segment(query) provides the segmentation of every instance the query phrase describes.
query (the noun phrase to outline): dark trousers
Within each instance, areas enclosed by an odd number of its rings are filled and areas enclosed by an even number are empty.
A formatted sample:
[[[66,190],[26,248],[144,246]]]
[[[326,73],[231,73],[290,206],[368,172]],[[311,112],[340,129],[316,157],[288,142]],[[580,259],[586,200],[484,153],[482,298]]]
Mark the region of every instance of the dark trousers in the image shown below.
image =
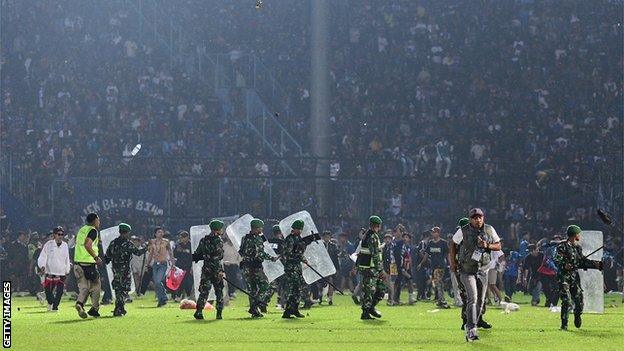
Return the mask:
[[[516,286],[517,277],[511,276],[504,276],[504,285],[505,295],[511,299],[516,290],[515,288]]]
[[[149,267],[145,269],[144,268],[140,289],[140,294],[143,295],[145,294],[152,279],[152,269],[153,268]]]
[[[421,299],[426,299],[428,294],[428,287],[427,283],[428,277],[427,270],[426,268],[422,268],[418,270],[417,269],[415,275],[417,290],[418,290],[418,298]]]
[[[101,283],[101,288],[104,294],[103,293],[102,301],[112,301],[112,293],[109,281],[108,273],[105,265],[100,265],[98,269],[100,275]]]
[[[60,303],[64,290],[64,277],[47,276],[43,284],[47,302],[50,306],[51,304],[54,309],[57,309]]]
[[[557,306],[559,298],[558,283],[555,275],[551,276],[540,274],[539,278],[542,284],[542,289],[546,299],[545,307],[550,307],[550,305]]]

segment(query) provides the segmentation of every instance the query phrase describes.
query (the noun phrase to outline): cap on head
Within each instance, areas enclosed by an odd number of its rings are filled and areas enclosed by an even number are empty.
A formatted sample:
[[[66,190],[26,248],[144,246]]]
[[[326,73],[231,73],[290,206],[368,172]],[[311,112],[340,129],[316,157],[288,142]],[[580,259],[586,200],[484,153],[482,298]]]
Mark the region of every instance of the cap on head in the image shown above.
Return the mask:
[[[580,227],[576,225],[570,225],[569,227],[568,225],[566,232],[568,236],[573,236],[581,233],[581,231],[582,231]]]
[[[90,224],[94,223],[94,222],[98,217],[99,216],[95,213],[89,213],[86,217],[86,223]]]
[[[370,224],[372,224],[377,225],[377,224],[381,225],[382,223],[382,221],[380,217],[376,215],[372,215],[374,216],[370,216],[369,219]]]
[[[130,225],[125,223],[120,223],[119,226],[119,232],[122,233],[126,233],[131,231],[132,229]]]
[[[225,223],[219,220],[212,220],[209,224],[210,229],[214,231],[222,229]]]
[[[435,226],[435,227],[432,228],[431,231],[434,232],[440,233],[441,231],[440,227]]]
[[[189,235],[189,233],[188,232],[183,230],[184,231],[180,231],[178,235],[181,237],[188,237]]]
[[[476,216],[484,216],[484,212],[479,208],[472,208],[469,212],[469,217],[472,218]]]
[[[256,229],[261,228],[264,226],[264,222],[262,220],[255,218],[251,220],[250,225],[252,229]]]
[[[64,233],[64,230],[62,226],[58,226],[54,228],[53,227],[52,233],[57,234],[55,233],[62,232]]]
[[[291,228],[297,230],[303,230],[304,225],[304,221],[299,219],[297,220],[296,220],[292,223]]]
[[[392,239],[393,237],[394,236],[390,233],[386,233],[384,236],[384,240],[385,238],[389,238]]]

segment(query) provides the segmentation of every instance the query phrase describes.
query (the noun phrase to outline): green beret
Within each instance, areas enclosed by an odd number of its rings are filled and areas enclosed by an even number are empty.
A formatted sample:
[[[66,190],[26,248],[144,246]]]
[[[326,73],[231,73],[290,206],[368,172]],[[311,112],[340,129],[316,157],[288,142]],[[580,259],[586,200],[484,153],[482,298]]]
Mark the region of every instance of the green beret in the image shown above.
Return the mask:
[[[281,229],[279,225],[278,226],[277,224],[273,226],[272,229],[273,233],[281,233]]]
[[[372,224],[382,224],[382,221],[380,217],[375,215],[374,215],[369,218],[369,222]]]
[[[303,230],[304,225],[304,221],[303,221],[299,219],[294,221],[291,227],[292,229]]]
[[[130,232],[132,229],[130,225],[125,223],[120,223],[119,226],[119,231],[122,232]]]
[[[223,228],[224,224],[225,223],[219,220],[212,220],[209,224],[210,229],[213,230],[219,230]]]
[[[566,231],[568,236],[571,236],[579,234],[582,231],[580,227],[576,225],[571,225],[569,226],[568,226]]]
[[[252,219],[250,224],[252,229],[261,228],[264,226],[264,222],[262,220],[255,218],[253,219]]]
[[[458,224],[461,228],[462,227],[468,224],[469,223],[469,219],[467,217],[463,217],[465,218],[461,218],[458,222]]]

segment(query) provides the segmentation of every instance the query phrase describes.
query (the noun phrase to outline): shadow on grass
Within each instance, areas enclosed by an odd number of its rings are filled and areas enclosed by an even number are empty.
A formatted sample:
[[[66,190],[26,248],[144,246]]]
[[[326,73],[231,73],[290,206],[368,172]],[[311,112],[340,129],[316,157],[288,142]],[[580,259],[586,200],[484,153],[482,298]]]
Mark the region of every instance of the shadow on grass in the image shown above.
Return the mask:
[[[25,314],[43,314],[49,312],[46,310],[42,310],[44,311],[36,311],[22,312]],[[18,314],[21,312],[17,312]]]

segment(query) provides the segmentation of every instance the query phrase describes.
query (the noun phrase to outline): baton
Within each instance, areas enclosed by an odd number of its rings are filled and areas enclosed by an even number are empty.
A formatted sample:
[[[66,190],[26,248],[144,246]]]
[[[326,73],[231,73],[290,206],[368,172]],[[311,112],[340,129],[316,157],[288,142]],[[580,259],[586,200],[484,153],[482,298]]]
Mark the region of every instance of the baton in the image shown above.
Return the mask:
[[[223,279],[235,288],[242,292],[246,295],[250,297],[252,299],[256,300],[256,302],[257,302],[264,303],[258,299],[258,298],[251,295],[250,293],[234,284],[233,282],[228,279],[224,276]]]
[[[331,286],[342,295],[344,295],[344,293],[338,288],[328,280],[316,270],[309,264],[308,263],[304,261],[303,263],[305,264],[314,272],[325,282],[329,285]]]
[[[598,251],[604,248],[604,245],[600,247],[587,255],[584,256],[585,260],[587,258]]]

